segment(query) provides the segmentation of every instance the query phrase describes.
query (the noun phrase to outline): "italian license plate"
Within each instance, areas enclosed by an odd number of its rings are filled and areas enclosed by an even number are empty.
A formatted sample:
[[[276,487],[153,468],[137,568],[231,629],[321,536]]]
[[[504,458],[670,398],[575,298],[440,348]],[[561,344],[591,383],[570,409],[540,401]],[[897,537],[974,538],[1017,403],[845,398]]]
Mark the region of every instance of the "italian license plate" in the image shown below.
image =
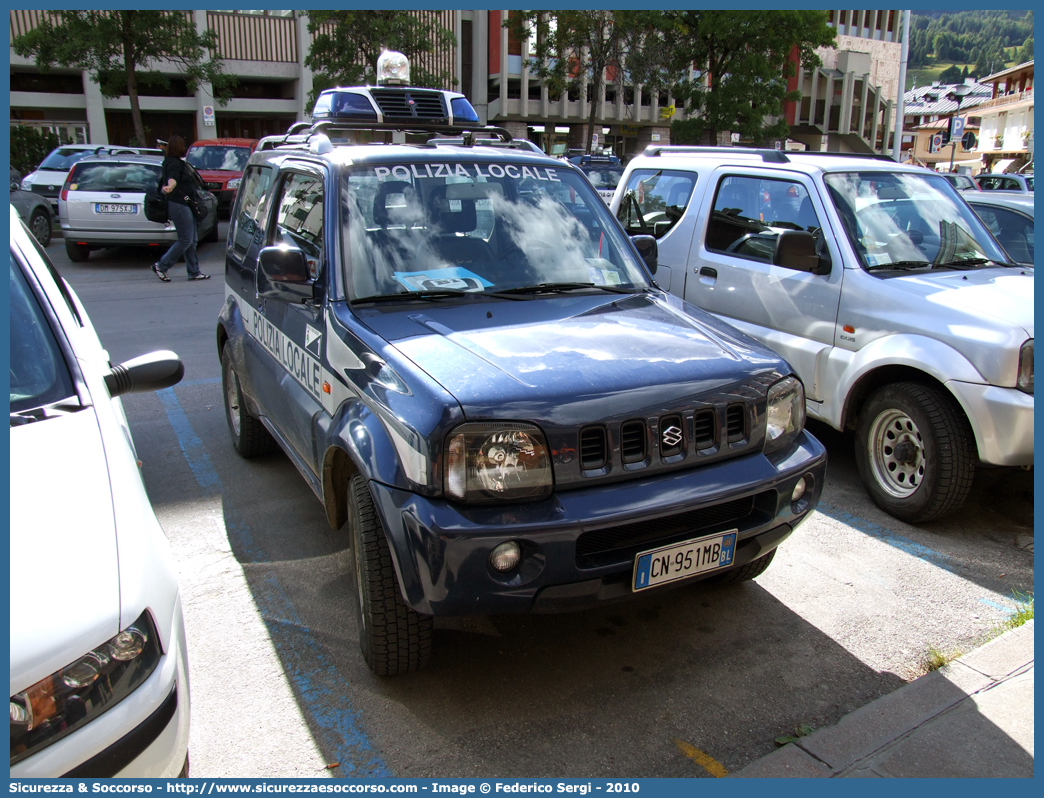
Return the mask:
[[[137,210],[137,206],[133,204],[96,203],[95,208],[96,213],[109,213],[136,214]]]
[[[732,566],[736,548],[737,530],[726,532],[640,553],[636,557],[632,589],[636,592],[693,575]]]

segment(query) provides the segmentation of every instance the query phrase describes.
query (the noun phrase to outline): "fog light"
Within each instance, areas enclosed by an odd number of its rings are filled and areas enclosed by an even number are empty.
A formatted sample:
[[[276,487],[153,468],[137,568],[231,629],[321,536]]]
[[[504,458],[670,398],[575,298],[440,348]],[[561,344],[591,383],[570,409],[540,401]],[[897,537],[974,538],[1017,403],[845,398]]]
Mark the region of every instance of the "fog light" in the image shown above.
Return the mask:
[[[806,479],[803,476],[795,485],[792,495],[792,503],[797,503],[804,495],[807,489]]]
[[[521,549],[517,542],[510,541],[501,544],[494,548],[489,557],[490,566],[496,571],[503,573],[510,571],[515,568],[519,564],[521,557]]]

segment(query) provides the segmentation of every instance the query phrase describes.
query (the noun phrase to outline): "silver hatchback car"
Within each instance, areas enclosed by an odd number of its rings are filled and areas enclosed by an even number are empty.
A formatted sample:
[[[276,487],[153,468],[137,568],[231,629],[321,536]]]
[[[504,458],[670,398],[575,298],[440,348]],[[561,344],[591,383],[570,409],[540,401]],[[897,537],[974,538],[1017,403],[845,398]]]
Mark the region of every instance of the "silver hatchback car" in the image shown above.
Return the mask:
[[[59,218],[68,257],[75,262],[86,261],[91,250],[105,247],[129,245],[168,245],[177,240],[177,234],[172,221],[164,224],[150,221],[144,216],[144,199],[146,190],[157,185],[161,176],[162,158],[158,156],[126,154],[87,157],[77,162],[70,171],[59,197]],[[203,181],[193,168],[192,173],[198,191],[208,206],[207,216],[199,223],[198,238],[200,243],[218,242],[217,200],[205,188]]]

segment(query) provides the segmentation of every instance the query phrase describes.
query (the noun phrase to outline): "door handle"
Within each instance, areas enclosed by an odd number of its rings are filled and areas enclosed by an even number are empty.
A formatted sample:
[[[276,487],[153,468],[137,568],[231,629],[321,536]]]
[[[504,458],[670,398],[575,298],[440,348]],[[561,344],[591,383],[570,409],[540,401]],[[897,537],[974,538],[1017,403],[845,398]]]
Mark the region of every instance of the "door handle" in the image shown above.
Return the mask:
[[[717,273],[716,269],[709,267],[704,266],[699,269],[699,275],[711,278],[717,278]]]

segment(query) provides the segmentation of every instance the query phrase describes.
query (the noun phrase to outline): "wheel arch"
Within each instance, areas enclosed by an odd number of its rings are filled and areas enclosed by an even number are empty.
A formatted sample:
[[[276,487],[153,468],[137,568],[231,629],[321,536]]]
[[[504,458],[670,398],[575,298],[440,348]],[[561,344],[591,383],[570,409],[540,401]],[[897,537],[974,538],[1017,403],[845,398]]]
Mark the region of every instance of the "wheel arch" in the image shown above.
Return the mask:
[[[340,446],[334,445],[329,447],[324,455],[321,472],[323,492],[323,500],[329,525],[332,529],[337,530],[344,526],[348,519],[347,509],[349,486],[352,476],[362,473],[358,466],[349,453]]]

